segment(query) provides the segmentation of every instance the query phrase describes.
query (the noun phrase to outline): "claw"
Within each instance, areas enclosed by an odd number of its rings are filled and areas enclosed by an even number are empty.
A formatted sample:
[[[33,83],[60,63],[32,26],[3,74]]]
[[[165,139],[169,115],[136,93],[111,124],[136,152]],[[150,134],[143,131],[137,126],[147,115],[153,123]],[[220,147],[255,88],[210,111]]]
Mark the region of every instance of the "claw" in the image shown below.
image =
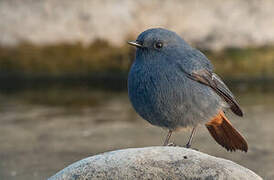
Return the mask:
[[[169,146],[176,147],[177,145],[176,144],[172,142],[172,143],[167,144],[167,146]]]
[[[191,145],[187,144],[183,147],[194,150],[199,151],[199,149],[195,148],[191,148]]]

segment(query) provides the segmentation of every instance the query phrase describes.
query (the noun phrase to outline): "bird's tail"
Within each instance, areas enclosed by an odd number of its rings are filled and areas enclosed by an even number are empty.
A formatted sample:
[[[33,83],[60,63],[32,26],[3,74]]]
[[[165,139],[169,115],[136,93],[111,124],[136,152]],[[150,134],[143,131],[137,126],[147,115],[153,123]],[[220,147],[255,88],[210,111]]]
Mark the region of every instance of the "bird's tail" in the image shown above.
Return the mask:
[[[212,136],[217,142],[218,143],[229,151],[235,151],[238,149],[247,152],[248,148],[247,142],[246,141],[242,135],[234,128],[230,122],[226,117],[223,112],[224,111],[220,111],[220,113],[211,120],[210,121],[206,123],[206,126]]]

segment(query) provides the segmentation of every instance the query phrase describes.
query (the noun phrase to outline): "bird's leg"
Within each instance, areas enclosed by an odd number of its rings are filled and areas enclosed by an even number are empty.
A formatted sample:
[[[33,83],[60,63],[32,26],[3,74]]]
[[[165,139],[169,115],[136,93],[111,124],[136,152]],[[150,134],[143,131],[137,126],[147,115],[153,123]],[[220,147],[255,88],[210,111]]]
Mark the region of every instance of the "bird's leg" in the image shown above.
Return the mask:
[[[163,146],[167,146],[170,138],[172,134],[172,130],[169,130],[165,140]]]
[[[194,133],[195,135],[196,127],[198,126],[194,126],[191,133],[190,137],[186,145],[186,148],[191,148],[191,144],[193,139]]]

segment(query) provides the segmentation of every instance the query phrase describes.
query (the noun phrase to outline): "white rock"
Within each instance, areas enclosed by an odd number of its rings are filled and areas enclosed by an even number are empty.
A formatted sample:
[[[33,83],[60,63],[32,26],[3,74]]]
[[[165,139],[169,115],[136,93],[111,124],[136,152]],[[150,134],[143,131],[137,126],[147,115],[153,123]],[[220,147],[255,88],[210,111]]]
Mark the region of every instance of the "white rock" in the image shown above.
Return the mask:
[[[105,153],[86,158],[75,163],[62,170],[48,180],[80,180],[103,179],[161,179],[204,180],[221,180],[225,179],[234,180],[259,180],[263,179],[250,170],[231,161],[215,157],[193,150],[180,147],[148,147],[144,148],[136,148],[119,150]]]

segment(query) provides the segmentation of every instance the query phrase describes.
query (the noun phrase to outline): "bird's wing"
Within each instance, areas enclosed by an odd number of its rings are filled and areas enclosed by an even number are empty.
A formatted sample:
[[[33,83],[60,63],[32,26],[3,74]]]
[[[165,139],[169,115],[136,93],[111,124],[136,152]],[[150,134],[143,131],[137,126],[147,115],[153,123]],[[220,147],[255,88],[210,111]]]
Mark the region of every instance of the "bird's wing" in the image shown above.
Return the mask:
[[[183,54],[181,54],[176,58],[175,59],[177,65],[179,69],[185,73],[190,79],[194,80],[210,87],[221,97],[227,102],[230,107],[231,110],[236,114],[243,117],[243,113],[235,99],[235,98],[232,93],[217,74],[213,73],[213,66],[204,54],[198,50],[194,49],[188,49],[187,51],[183,51]]]
[[[192,73],[188,74],[188,77],[192,79],[210,87],[220,96],[230,105],[230,109],[237,115],[239,116],[243,116],[243,113],[238,104],[236,101],[236,100],[232,93],[224,83],[218,75],[207,70],[203,69],[201,70],[192,71]]]

